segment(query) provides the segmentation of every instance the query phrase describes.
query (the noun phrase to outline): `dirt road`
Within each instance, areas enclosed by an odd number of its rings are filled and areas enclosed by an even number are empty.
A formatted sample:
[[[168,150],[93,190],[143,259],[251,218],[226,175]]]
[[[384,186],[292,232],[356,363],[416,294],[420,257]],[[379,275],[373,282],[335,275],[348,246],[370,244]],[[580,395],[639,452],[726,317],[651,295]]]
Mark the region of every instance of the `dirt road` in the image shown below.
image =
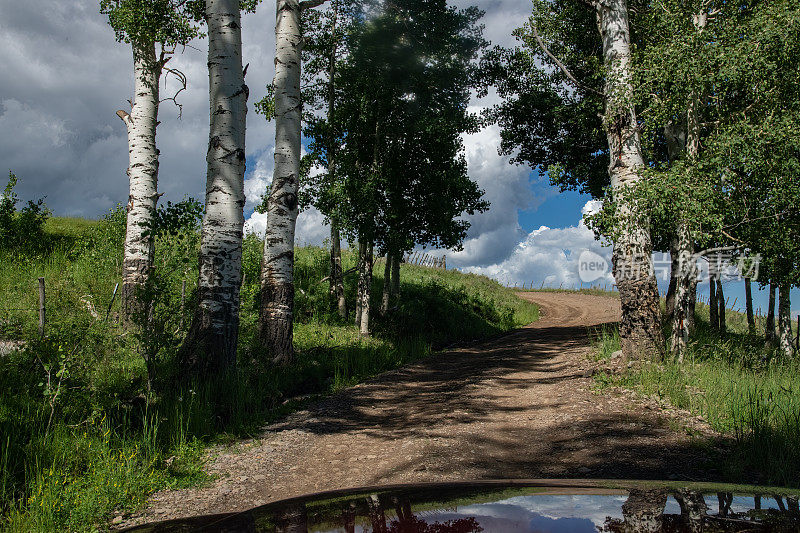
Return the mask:
[[[654,407],[633,401],[629,395],[593,392],[587,327],[619,320],[619,305],[616,299],[577,293],[520,293],[541,306],[542,316],[538,322],[503,336],[469,347],[438,355],[347,390],[266,429],[261,437],[221,448],[207,468],[220,477],[208,488],[157,493],[146,510],[126,524],[194,515],[240,510],[309,492],[388,483],[509,478],[623,478],[713,480],[715,475],[680,424]]]

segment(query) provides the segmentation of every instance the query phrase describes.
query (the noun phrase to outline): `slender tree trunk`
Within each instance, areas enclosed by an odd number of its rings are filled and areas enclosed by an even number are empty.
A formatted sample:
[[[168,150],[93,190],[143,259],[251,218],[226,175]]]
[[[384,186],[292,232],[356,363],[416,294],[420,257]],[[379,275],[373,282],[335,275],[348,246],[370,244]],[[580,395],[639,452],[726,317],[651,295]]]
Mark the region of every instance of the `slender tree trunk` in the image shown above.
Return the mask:
[[[347,309],[343,281],[343,275],[341,253],[341,240],[338,226],[338,222],[335,218],[331,218],[331,243],[330,266],[330,293],[335,299],[337,303],[338,314],[342,318],[347,318]]]
[[[693,244],[687,223],[682,222],[678,224],[677,235],[678,265],[675,302],[672,326],[671,351],[673,356],[677,357],[681,363],[689,340],[689,319],[692,279],[696,278],[695,261],[692,252]]]
[[[769,286],[769,296],[767,313],[765,327],[765,338],[767,343],[772,344],[775,340],[775,311],[776,289],[776,285],[771,283]]]
[[[135,95],[130,115],[121,110],[116,113],[125,123],[128,135],[129,157],[128,177],[130,190],[127,208],[127,221],[124,247],[121,302],[121,322],[125,327],[142,318],[146,312],[139,293],[147,283],[153,266],[154,252],[154,241],[151,231],[158,198],[157,187],[159,156],[156,146],[156,130],[158,122],[159,92],[159,81],[163,64],[156,58],[154,43],[138,44],[134,42],[132,47],[133,51]]]
[[[370,330],[371,292],[373,265],[373,246],[370,242],[366,248],[366,254],[364,262],[363,291],[361,301],[361,319],[359,325],[360,334],[363,336],[369,336]]]
[[[778,313],[779,347],[782,354],[787,358],[793,356],[793,340],[791,318],[790,289],[791,285],[783,281],[779,286],[778,290],[779,294]]]
[[[689,336],[693,335],[695,331],[697,292],[698,281],[697,276],[694,276],[691,281],[690,287],[689,304],[689,308],[687,312],[687,317],[686,317],[688,324]]]
[[[722,282],[720,278],[716,279],[717,289],[717,299],[719,308],[718,312],[719,328],[721,333],[726,333],[727,329],[726,324],[726,304]]]
[[[401,253],[396,253],[392,255],[392,272],[391,276],[392,280],[391,287],[391,298],[396,300],[399,296],[400,292],[400,259]]]
[[[242,247],[245,198],[243,184],[245,169],[245,134],[248,90],[243,80],[240,13],[238,0],[206,0],[206,12],[209,40],[208,62],[210,95],[210,132],[207,159],[206,207],[202,227],[198,289],[198,306],[182,349],[182,358],[189,368],[199,368],[206,372],[215,371],[235,365],[238,338]]]
[[[693,281],[697,276],[694,254],[694,242],[691,232],[689,221],[681,216],[677,223],[674,251],[678,257],[678,266],[676,280],[676,294],[672,317],[672,331],[671,348],[672,354],[682,363],[689,337],[691,291]],[[686,156],[691,163],[696,163],[699,156],[699,96],[697,92],[693,90],[690,95],[687,112]],[[695,25],[699,34],[705,27],[705,19],[695,17]],[[692,179],[691,175],[686,178]]]
[[[384,267],[384,277],[382,291],[382,295],[380,312],[381,316],[385,316],[388,312],[391,296],[391,276],[393,259],[393,255],[387,253],[386,258],[386,263]]]
[[[622,314],[620,333],[624,355],[629,358],[646,358],[661,354],[663,350],[663,337],[660,324],[659,294],[653,270],[651,253],[652,249],[647,223],[623,197],[623,192],[641,179],[639,172],[644,165],[635,110],[630,100],[632,89],[630,66],[631,59],[630,38],[627,4],[625,0],[606,0],[595,3],[599,30],[603,42],[604,64],[606,69],[605,98],[605,123],[610,155],[609,172],[613,190],[621,203],[619,211],[622,217],[628,221],[621,236],[614,244],[613,257],[614,273],[620,295]]]
[[[752,336],[756,332],[754,315],[751,283],[751,279],[747,276],[744,281],[745,281],[745,288],[746,310],[747,319],[748,327],[748,331]]]
[[[355,325],[360,330],[362,315],[362,309],[365,278],[365,266],[367,245],[365,241],[359,240],[359,247],[357,267],[357,279],[355,311]]]
[[[338,39],[335,38],[338,18],[338,3],[334,0],[331,6],[333,17],[331,32],[333,36],[328,72],[328,100],[327,119],[329,128],[327,152],[328,168],[328,179],[331,184],[335,184],[336,176],[336,136],[332,126],[335,101],[335,73]],[[336,299],[338,312],[341,318],[346,318],[347,314],[341,263],[341,247],[338,221],[335,216],[331,216],[331,271],[330,275],[331,293]]]
[[[675,309],[675,302],[677,286],[677,276],[679,268],[679,264],[677,260],[678,253],[674,246],[671,246],[671,269],[670,280],[665,300],[665,316],[667,320],[672,320]]]
[[[678,281],[678,276],[680,268],[678,242],[677,237],[673,237],[670,241],[671,269],[670,281],[665,302],[665,310],[666,320],[672,321],[674,317],[676,292]],[[685,130],[682,124],[671,122],[664,127],[664,135],[667,141],[667,148],[669,159],[674,162],[682,158],[685,153]]]
[[[276,137],[274,174],[267,205],[267,220],[263,266],[261,277],[262,290],[259,323],[259,339],[276,361],[287,365],[293,358],[293,325],[294,283],[293,279],[295,227],[298,214],[298,194],[301,152],[301,114],[302,106],[300,90],[302,38],[300,24],[301,9],[297,0],[278,0],[276,4],[276,43],[274,84]]]
[[[719,329],[719,325],[718,312],[719,308],[716,290],[716,282],[715,278],[711,277],[709,279],[709,320],[711,328],[715,329]]]

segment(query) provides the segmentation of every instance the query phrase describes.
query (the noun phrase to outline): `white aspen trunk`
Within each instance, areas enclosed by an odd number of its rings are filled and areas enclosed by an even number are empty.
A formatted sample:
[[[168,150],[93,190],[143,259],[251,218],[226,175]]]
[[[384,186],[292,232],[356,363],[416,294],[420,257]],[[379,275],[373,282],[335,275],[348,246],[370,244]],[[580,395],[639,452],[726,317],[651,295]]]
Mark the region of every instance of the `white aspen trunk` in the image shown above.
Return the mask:
[[[692,253],[693,249],[691,237],[688,226],[685,222],[680,222],[677,229],[678,269],[677,275],[672,327],[671,350],[672,354],[677,357],[679,362],[683,361],[685,351],[688,344],[690,323],[689,317],[691,302],[692,283],[697,274],[695,260]]]
[[[355,315],[354,319],[356,327],[360,330],[360,326],[362,315],[362,309],[364,285],[365,274],[366,242],[359,241],[358,245],[359,247],[357,265],[357,280],[355,306]]]
[[[347,315],[347,309],[343,281],[343,277],[341,253],[341,243],[338,222],[332,218],[331,221],[331,230],[330,283],[330,293],[336,299],[338,313],[341,318],[346,319]]]
[[[663,351],[663,337],[660,325],[659,295],[652,264],[652,247],[646,221],[642,221],[622,197],[622,193],[641,179],[639,171],[644,165],[635,110],[630,100],[632,89],[630,69],[631,55],[627,4],[625,0],[605,0],[595,2],[598,25],[603,45],[604,63],[606,70],[604,119],[610,154],[609,172],[615,197],[621,200],[620,216],[628,221],[622,235],[614,244],[613,257],[614,273],[620,295],[622,314],[620,330],[623,352],[626,358],[646,358],[658,355]]]
[[[370,242],[366,247],[366,254],[364,260],[364,270],[361,303],[361,317],[359,325],[360,334],[363,336],[369,336],[370,313],[371,309],[371,293],[373,262],[373,246]]]
[[[267,221],[261,277],[262,292],[259,325],[259,338],[276,362],[287,364],[293,359],[294,253],[295,225],[298,214],[298,197],[301,151],[301,115],[302,105],[300,92],[302,39],[300,25],[301,8],[297,0],[276,0],[276,41],[274,89],[276,134],[275,141],[275,159],[273,179],[267,204]]]
[[[145,315],[144,302],[140,301],[142,288],[146,285],[152,269],[154,256],[154,240],[150,233],[158,199],[157,185],[159,158],[156,142],[157,117],[159,104],[159,82],[162,66],[156,56],[154,43],[138,44],[134,42],[133,51],[135,94],[130,115],[123,111],[116,112],[127,127],[129,151],[129,166],[127,171],[130,185],[123,262],[121,304],[121,323],[126,326],[136,322],[141,322]]]
[[[387,253],[386,258],[386,262],[384,268],[384,276],[380,312],[381,316],[385,316],[388,312],[390,303],[391,293],[391,276],[393,259],[393,255]]]
[[[670,282],[665,303],[665,313],[668,320],[672,321],[674,317],[676,293],[680,266],[679,258],[680,254],[677,236],[670,241],[671,269]],[[666,140],[668,156],[671,162],[681,159],[685,154],[686,145],[685,130],[681,123],[669,122],[664,128],[664,135]]]
[[[791,320],[790,287],[789,283],[784,282],[779,284],[778,293],[778,320],[779,342],[780,352],[786,357],[792,357],[793,353],[793,340]]]
[[[198,289],[198,307],[182,350],[186,362],[192,367],[199,368],[206,372],[219,370],[235,365],[239,320],[239,293],[241,282],[241,264],[245,198],[243,184],[245,169],[245,134],[248,90],[244,82],[239,0],[206,0],[206,15],[209,39],[208,59],[209,81],[210,128],[207,158],[206,208],[202,226]]]
[[[695,319],[697,296],[697,288],[698,282],[697,275],[691,279],[689,298],[689,306],[686,319],[688,324],[689,335],[695,334]]]
[[[683,361],[689,337],[690,329],[691,295],[693,281],[697,276],[694,254],[694,243],[690,229],[689,222],[681,216],[676,227],[676,244],[674,252],[678,254],[678,261],[679,267],[677,273],[674,309],[672,315],[672,327],[671,350],[673,356],[677,357],[679,362]],[[686,154],[690,162],[696,162],[699,156],[700,134],[698,115],[700,103],[700,99],[697,91],[692,91],[687,108]],[[705,27],[706,17],[695,17],[695,26],[700,34]]]

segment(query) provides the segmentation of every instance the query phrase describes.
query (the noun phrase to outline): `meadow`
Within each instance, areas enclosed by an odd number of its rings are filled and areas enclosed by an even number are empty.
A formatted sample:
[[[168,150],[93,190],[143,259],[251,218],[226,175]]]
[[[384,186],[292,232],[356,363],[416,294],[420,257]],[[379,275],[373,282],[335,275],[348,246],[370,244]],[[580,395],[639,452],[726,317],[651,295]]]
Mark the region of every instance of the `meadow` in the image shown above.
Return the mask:
[[[727,310],[727,333],[709,327],[709,306],[697,304],[697,326],[683,362],[679,363],[671,358],[637,364],[621,374],[600,373],[595,376],[595,383],[599,391],[611,387],[620,387],[663,400],[677,408],[687,410],[704,419],[723,436],[723,445],[732,447],[729,461],[719,462],[727,482],[800,487],[800,363],[795,359],[785,359],[775,348],[765,345],[763,324],[758,324],[757,333],[749,334],[745,314]],[[614,328],[605,328],[594,332],[596,359],[607,359],[620,348],[618,331]],[[698,440],[700,446],[709,444]]]
[[[308,247],[296,249],[295,341],[296,359],[289,367],[273,367],[254,341],[259,290],[258,275],[263,243],[253,234],[244,240],[238,368],[209,382],[181,381],[175,358],[196,301],[198,233],[195,221],[158,236],[153,287],[149,295],[153,312],[146,329],[123,330],[116,322],[119,302],[111,296],[119,279],[125,212],[118,208],[99,221],[53,218],[24,245],[0,251],[0,341],[24,342],[24,348],[0,356],[0,529],[11,531],[92,531],[116,515],[135,510],[156,490],[201,484],[208,479],[202,468],[205,449],[211,444],[254,434],[265,424],[322,396],[455,344],[492,336],[536,320],[539,309],[486,277],[403,264],[401,268],[401,295],[385,318],[375,315],[371,337],[361,337],[350,320],[341,319],[331,305],[326,281],[329,260],[326,248]],[[46,279],[46,336],[38,334],[38,277]],[[344,278],[349,309],[355,306],[355,275]],[[372,293],[375,303],[380,299],[383,267],[376,266]],[[355,265],[356,255],[344,251],[344,271]]]

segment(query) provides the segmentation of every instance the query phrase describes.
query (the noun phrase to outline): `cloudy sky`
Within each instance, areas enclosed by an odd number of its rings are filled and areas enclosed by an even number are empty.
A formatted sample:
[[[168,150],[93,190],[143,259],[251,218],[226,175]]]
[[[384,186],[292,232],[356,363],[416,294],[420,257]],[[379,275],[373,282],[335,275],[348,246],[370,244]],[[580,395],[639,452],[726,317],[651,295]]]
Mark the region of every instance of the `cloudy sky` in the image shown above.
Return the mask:
[[[131,52],[127,44],[117,43],[95,0],[0,0],[0,159],[0,168],[12,170],[21,178],[17,190],[23,199],[43,197],[56,215],[97,217],[128,197],[126,128],[114,113],[119,109],[128,109],[133,86]],[[582,214],[596,208],[589,197],[571,193],[560,194],[530,168],[512,165],[498,154],[499,131],[495,126],[464,137],[470,174],[481,186],[493,207],[486,213],[471,217],[472,226],[462,252],[448,252],[448,266],[493,276],[504,282],[571,286],[579,283],[577,257],[588,249],[608,259],[610,254],[581,222]],[[208,123],[206,41],[196,40],[169,63],[187,75],[189,86],[178,98],[183,107],[180,120],[177,108],[168,102],[162,104],[157,141],[160,151],[159,190],[165,194],[163,200],[180,200],[185,194],[202,200],[204,192]],[[265,0],[255,13],[243,16],[244,63],[250,63],[247,76],[251,97],[247,134],[246,212],[250,232],[263,229],[264,219],[252,211],[272,179],[275,128],[252,110],[252,103],[262,97],[274,73],[274,1]],[[511,32],[530,13],[530,0],[456,0],[453,6],[477,5],[484,10],[485,37],[495,44],[512,46]],[[313,210],[299,216],[297,243],[321,244],[328,233],[322,216]],[[177,83],[168,79],[161,91],[165,96],[175,89]],[[475,110],[493,103],[491,97],[471,103]],[[739,282],[728,289],[734,297],[743,293]],[[595,281],[600,284],[611,282],[610,275]],[[756,303],[764,306],[762,293]]]

